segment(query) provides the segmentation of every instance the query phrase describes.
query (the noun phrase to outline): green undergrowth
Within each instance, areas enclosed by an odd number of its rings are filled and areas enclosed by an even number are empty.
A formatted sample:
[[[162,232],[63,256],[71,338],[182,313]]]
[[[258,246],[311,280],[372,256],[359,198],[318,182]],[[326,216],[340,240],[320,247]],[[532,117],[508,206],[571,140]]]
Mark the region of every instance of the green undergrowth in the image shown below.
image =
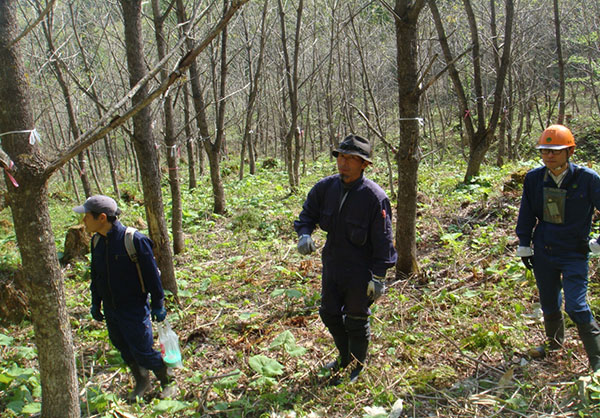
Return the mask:
[[[195,191],[182,184],[183,220],[185,251],[174,258],[179,296],[167,295],[168,318],[179,337],[185,366],[176,371],[180,394],[173,400],[159,400],[157,382],[148,398],[131,406],[122,400],[133,384],[118,353],[110,345],[104,324],[93,321],[89,314],[89,274],[86,260],[75,262],[64,268],[66,294],[75,347],[82,411],[84,417],[136,416],[141,417],[343,417],[386,416],[401,399],[404,416],[550,416],[562,413],[585,416],[598,413],[595,402],[585,404],[577,393],[577,377],[587,373],[585,355],[569,321],[565,349],[548,360],[533,362],[523,353],[542,338],[534,280],[514,255],[517,243],[514,231],[521,190],[511,185],[511,174],[536,166],[536,161],[499,168],[484,167],[480,176],[463,185],[464,164],[424,163],[420,167],[417,233],[420,275],[395,281],[393,271],[388,272],[389,292],[373,307],[372,326],[373,335],[367,367],[356,384],[331,387],[321,366],[336,356],[331,338],[319,319],[320,281],[320,251],[306,258],[297,254],[293,223],[311,186],[321,177],[335,173],[335,164],[325,158],[307,166],[297,193],[290,193],[282,164],[239,180],[234,165],[224,164],[226,215],[215,215],[209,179],[204,175]],[[25,321],[0,329],[0,415],[5,416],[33,416],[40,410],[41,392],[31,323]],[[79,204],[68,187],[52,184],[50,205],[57,250],[62,249],[66,229],[80,220],[69,208]],[[132,224],[145,232],[142,194],[133,182],[121,185],[127,200],[121,201],[123,224]],[[0,214],[0,255],[3,266],[19,264],[8,209]],[[388,175],[384,162],[378,160],[367,175],[387,187]],[[598,311],[597,259],[591,260],[591,305]],[[325,235],[318,230],[314,236],[319,250],[325,242]],[[165,207],[169,218],[170,194],[165,182]],[[600,392],[593,384],[589,390],[592,398]]]

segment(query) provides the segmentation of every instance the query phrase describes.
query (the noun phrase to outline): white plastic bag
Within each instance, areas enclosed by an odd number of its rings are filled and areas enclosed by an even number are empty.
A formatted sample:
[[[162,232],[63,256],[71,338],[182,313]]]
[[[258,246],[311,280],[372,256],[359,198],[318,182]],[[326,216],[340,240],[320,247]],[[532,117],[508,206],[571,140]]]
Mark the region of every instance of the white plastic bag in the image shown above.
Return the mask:
[[[172,329],[167,319],[157,323],[159,341],[163,360],[167,366],[176,368],[183,367],[181,353],[178,341],[178,337]]]

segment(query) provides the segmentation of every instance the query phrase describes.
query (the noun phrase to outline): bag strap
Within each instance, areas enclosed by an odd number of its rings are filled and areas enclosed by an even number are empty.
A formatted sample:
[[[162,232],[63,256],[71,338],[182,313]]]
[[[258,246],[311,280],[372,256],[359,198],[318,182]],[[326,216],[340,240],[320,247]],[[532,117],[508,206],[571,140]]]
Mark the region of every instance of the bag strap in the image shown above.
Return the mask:
[[[132,227],[127,227],[125,233],[124,240],[125,248],[131,261],[135,263],[142,292],[142,293],[146,293],[142,274],[138,258],[136,249],[133,241],[134,235],[137,229]]]

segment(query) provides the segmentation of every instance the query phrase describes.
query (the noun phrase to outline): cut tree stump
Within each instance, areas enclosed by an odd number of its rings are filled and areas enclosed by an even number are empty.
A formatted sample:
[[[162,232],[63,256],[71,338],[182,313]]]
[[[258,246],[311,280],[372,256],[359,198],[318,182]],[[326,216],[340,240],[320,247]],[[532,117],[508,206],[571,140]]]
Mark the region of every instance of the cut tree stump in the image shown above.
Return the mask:
[[[65,265],[74,260],[84,260],[86,255],[90,250],[90,236],[86,231],[84,225],[76,225],[69,228],[66,234],[63,256],[60,260],[61,264]]]

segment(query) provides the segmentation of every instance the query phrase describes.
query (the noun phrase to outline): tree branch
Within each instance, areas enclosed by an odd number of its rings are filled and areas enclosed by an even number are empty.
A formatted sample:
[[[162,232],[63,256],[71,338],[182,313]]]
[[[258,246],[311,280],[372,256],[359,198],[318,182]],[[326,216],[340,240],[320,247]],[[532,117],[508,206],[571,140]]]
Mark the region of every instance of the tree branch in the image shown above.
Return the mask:
[[[51,10],[56,0],[50,0],[46,7],[34,22],[30,25],[19,35],[7,46],[7,50],[17,43],[38,25]]]
[[[132,98],[139,89],[153,77],[181,45],[181,42],[174,48],[172,53],[168,55],[150,72],[129,91],[126,96],[111,108],[105,117],[89,130],[78,137],[73,144],[66,149],[59,152],[59,157],[47,166],[44,174],[45,178],[49,177],[69,160],[106,135],[110,132],[123,124],[165,92],[177,81],[184,77],[185,73],[197,57],[225,27],[240,7],[250,0],[238,0],[233,2],[221,19],[198,45],[190,51],[181,59],[176,68],[156,89],[149,93],[147,97],[121,115],[116,111]],[[184,36],[180,42],[185,41]]]
[[[370,121],[362,111],[352,103],[348,102],[349,105],[356,110],[363,119],[367,125],[370,130],[395,154],[397,153],[397,149],[388,142],[383,135],[378,129],[374,127]]]

